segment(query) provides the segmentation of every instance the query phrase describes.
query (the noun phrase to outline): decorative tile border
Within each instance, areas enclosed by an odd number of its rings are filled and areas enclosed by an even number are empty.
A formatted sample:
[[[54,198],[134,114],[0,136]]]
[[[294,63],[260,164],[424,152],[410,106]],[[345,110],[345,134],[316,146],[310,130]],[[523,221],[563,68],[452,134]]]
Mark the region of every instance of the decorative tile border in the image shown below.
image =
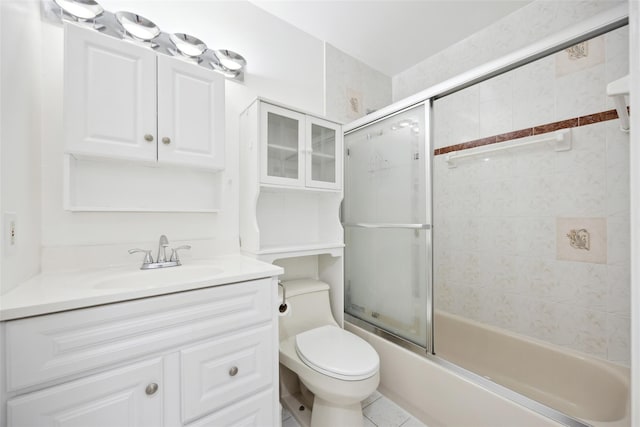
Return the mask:
[[[434,150],[434,155],[439,155],[462,150],[506,141],[536,135],[553,132],[558,130],[588,125],[600,122],[617,119],[618,115],[616,109],[606,111],[592,114],[537,126],[474,140],[465,142],[458,144],[440,148]]]

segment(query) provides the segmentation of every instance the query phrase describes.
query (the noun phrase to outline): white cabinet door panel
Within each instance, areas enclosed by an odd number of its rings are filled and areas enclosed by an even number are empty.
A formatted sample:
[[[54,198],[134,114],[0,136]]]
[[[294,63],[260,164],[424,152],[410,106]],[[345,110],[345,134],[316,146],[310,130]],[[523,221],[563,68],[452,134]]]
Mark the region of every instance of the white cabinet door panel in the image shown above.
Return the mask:
[[[186,349],[181,351],[181,356],[183,421],[187,422],[205,414],[222,408],[251,395],[272,384],[274,380],[272,336],[272,326],[264,327],[234,334],[230,336]]]
[[[137,427],[158,427],[163,426],[162,359],[159,358],[117,369],[15,398],[8,402],[8,424],[13,427]],[[147,395],[145,389],[150,383],[156,383],[159,387],[155,394]]]
[[[65,73],[64,108],[65,148],[68,153],[117,158],[156,161],[156,53],[149,49],[70,24],[65,24]],[[145,139],[146,135],[154,138],[150,142]]]
[[[309,187],[331,189],[340,189],[342,184],[342,179],[343,139],[341,126],[335,123],[310,116],[306,116],[306,185]]]
[[[171,163],[217,170],[224,169],[224,149],[225,133],[224,129],[225,89],[224,78],[219,74],[179,59],[160,55],[158,61],[158,161],[162,163]]]
[[[305,151],[305,115],[300,113],[267,103],[261,103],[260,108],[260,179],[262,183],[295,186],[304,186],[305,180],[304,163]]]

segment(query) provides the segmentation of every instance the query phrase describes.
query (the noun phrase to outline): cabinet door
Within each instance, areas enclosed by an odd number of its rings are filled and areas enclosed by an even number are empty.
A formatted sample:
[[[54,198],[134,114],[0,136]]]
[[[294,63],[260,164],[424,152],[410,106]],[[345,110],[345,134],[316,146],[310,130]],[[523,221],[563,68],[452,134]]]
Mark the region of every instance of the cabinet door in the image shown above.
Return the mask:
[[[189,422],[208,413],[219,410],[233,403],[244,399],[273,384],[277,363],[274,357],[273,329],[270,325],[259,328],[233,334],[219,340],[210,341],[181,351],[181,381],[183,422]]]
[[[304,172],[304,154],[305,146],[304,141],[305,115],[266,103],[261,103],[260,128],[260,153],[261,183],[276,184],[294,186],[304,186],[305,177]]]
[[[180,59],[159,55],[158,63],[158,162],[186,165],[209,169],[220,170],[224,168],[225,133],[224,129],[225,115],[225,79],[219,74]]]
[[[70,153],[106,157],[152,161],[156,160],[156,56],[152,50],[104,35],[98,32],[70,24],[65,24],[65,55],[64,108],[65,148]]]
[[[21,396],[9,400],[7,404],[8,414],[8,425],[15,427],[82,427],[86,426],[97,427],[123,427],[134,426],[157,427],[163,425],[163,408],[162,359],[159,358],[135,364]],[[147,386],[153,383],[158,384],[156,393],[147,394]]]
[[[341,189],[342,158],[342,133],[341,126],[335,123],[309,116],[306,118],[306,185],[310,187],[333,189]]]

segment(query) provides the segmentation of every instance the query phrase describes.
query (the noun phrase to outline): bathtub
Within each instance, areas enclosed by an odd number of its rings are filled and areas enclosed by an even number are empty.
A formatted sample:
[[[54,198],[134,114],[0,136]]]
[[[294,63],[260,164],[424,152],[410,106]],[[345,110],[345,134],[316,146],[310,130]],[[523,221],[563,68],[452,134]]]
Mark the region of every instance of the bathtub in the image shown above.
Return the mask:
[[[629,369],[587,357],[581,354],[533,340],[495,328],[477,325],[458,316],[437,312],[434,319],[436,323],[435,349],[439,357],[466,368],[531,398],[597,427],[629,427]],[[345,328],[368,341],[380,355],[381,392],[400,404],[429,427],[529,427],[560,426],[560,424],[459,375],[428,357],[407,350],[353,323],[345,322]]]
[[[629,369],[557,346],[545,343],[497,328],[479,324],[446,312],[436,311],[434,319],[435,327],[434,341],[436,354],[440,357],[544,404],[595,426],[629,426]]]

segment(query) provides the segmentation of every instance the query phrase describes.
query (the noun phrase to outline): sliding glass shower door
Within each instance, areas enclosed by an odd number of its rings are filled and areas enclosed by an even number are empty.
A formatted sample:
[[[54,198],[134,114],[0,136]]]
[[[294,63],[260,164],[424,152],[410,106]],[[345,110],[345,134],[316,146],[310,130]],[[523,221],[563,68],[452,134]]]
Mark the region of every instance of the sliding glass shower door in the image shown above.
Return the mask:
[[[430,228],[431,218],[429,174],[429,150],[427,146],[428,115],[425,105],[421,104],[345,135],[346,156],[345,169],[345,194],[343,206],[343,221],[345,233],[345,309],[346,313],[429,350],[431,343],[431,277]]]

